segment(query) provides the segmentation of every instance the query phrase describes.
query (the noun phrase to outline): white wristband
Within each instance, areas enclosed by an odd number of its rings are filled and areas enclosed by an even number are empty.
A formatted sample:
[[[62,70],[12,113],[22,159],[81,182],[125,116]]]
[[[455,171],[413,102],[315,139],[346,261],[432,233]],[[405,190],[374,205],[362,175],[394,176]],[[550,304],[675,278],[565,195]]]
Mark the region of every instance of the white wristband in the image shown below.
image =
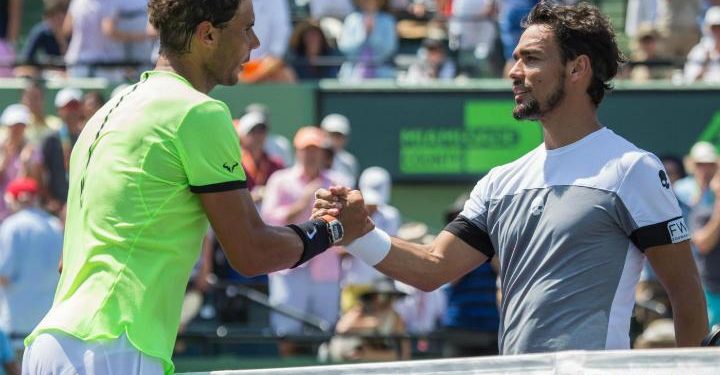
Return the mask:
[[[372,266],[374,266],[382,261],[387,255],[391,248],[391,238],[387,233],[377,228],[376,228],[346,246],[347,252],[360,259],[364,262]]]

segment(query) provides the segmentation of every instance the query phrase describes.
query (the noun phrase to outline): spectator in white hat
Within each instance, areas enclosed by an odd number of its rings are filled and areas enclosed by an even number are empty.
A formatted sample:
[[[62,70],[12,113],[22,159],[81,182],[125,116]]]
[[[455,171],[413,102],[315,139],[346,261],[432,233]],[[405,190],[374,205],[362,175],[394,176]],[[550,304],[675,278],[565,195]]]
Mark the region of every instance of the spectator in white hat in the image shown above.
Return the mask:
[[[277,160],[281,160],[284,166],[289,166],[294,164],[294,150],[289,140],[284,136],[277,134],[268,133],[265,141],[264,148],[266,153]],[[251,103],[245,107],[244,114],[257,113],[270,130],[272,128],[269,108],[265,105],[261,103]]]
[[[330,135],[334,152],[334,157],[331,169],[348,176],[354,181],[357,178],[359,169],[357,159],[352,154],[344,149],[348,141],[351,129],[349,120],[344,115],[338,114],[331,114],[324,117],[321,123],[321,128],[328,132]]]
[[[710,143],[705,141],[701,141],[694,144],[686,158],[686,163],[693,174],[677,181],[674,187],[679,200],[691,208],[696,205],[702,203],[710,203],[714,200],[712,192],[710,189],[710,183],[717,170],[718,155],[716,147]]]
[[[697,251],[696,258],[707,304],[709,327],[720,324],[720,201],[717,197],[720,193],[720,176],[717,172],[719,159],[716,147],[708,142],[702,141],[697,143],[691,148],[688,158],[688,164],[693,170],[693,175],[677,181],[675,187],[678,199],[690,207],[688,225],[690,230],[692,243]]]
[[[8,183],[18,177],[27,175],[33,155],[32,147],[28,143],[25,134],[27,126],[31,121],[31,115],[29,110],[25,105],[19,104],[13,104],[4,109],[0,118],[0,124],[5,132],[5,136],[0,147],[0,192],[4,193]],[[0,221],[4,220],[11,213],[4,200],[0,199]]]
[[[254,201],[258,207],[262,200],[266,183],[270,175],[284,167],[283,161],[271,156],[266,152],[264,147],[268,133],[268,126],[266,122],[266,117],[259,112],[249,112],[239,119],[234,121],[235,128],[242,148],[242,165],[245,170],[247,178],[248,190],[250,191]]]
[[[83,95],[81,90],[74,88],[65,88],[57,92],[54,103],[62,122],[62,127],[56,132],[47,137],[42,146],[42,160],[43,178],[41,182],[43,197],[49,211],[56,214],[60,213],[66,201],[69,184],[67,170],[72,149],[85,124],[85,120],[82,107]]]
[[[705,31],[708,36],[703,38],[698,44],[694,46],[688,55],[684,70],[684,77],[687,82],[694,82],[698,81],[707,82],[720,82],[720,6],[713,6],[708,9],[705,15],[703,25]]]

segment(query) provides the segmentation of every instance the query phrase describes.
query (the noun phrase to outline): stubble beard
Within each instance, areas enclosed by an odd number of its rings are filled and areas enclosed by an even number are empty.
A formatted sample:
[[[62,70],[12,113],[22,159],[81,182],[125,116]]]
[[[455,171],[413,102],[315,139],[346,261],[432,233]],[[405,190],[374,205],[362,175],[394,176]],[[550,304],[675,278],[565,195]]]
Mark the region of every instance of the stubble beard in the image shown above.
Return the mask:
[[[516,105],[513,110],[513,117],[517,120],[527,120],[536,121],[546,114],[554,110],[558,106],[565,96],[564,83],[565,85],[565,77],[561,72],[559,80],[554,90],[548,99],[545,108],[542,108],[539,101],[534,97],[529,97],[525,103],[521,103]]]

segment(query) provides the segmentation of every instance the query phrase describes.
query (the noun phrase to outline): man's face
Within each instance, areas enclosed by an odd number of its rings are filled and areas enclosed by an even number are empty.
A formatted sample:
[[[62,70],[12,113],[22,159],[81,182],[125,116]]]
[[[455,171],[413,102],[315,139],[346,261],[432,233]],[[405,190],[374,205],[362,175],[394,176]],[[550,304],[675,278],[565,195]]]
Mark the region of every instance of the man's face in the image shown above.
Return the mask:
[[[263,149],[267,135],[267,126],[264,124],[259,124],[254,127],[246,134],[240,136],[240,144],[243,149]]]
[[[434,67],[438,67],[442,65],[446,58],[444,49],[439,48],[431,48],[433,49],[428,49],[427,59],[429,64]]]
[[[325,150],[319,147],[315,146],[307,146],[307,147],[297,150],[296,158],[305,168],[310,169],[323,169],[325,162]]]
[[[333,146],[333,149],[338,150],[342,150],[345,146],[347,141],[347,137],[343,134],[338,132],[331,132],[330,135],[330,139]]]
[[[708,185],[710,181],[715,174],[717,170],[717,164],[712,162],[707,163],[705,162],[695,162],[695,169],[694,173],[696,177],[701,183],[703,185]]]
[[[538,120],[555,109],[561,103],[565,96],[565,65],[562,61],[559,47],[555,39],[553,31],[542,25],[532,25],[525,30],[513,55],[516,62],[509,73],[509,77],[513,82],[513,91],[516,105],[513,111],[513,116],[519,120]]]
[[[20,140],[24,138],[24,136],[26,128],[26,124],[21,123],[17,123],[12,125],[8,127],[8,135],[10,139],[16,140]]]
[[[42,90],[35,86],[30,86],[23,92],[22,99],[22,103],[28,107],[32,112],[36,112],[42,109],[44,99]]]
[[[238,79],[238,75],[242,69],[242,65],[249,60],[250,52],[259,47],[259,41],[252,28],[255,19],[251,0],[242,0],[238,8],[234,17],[221,29],[216,29],[218,39],[216,44],[207,63],[212,76],[218,84],[227,85],[233,85],[237,83]]]
[[[720,25],[711,25],[710,28],[711,34],[713,38],[716,42],[720,41]]]
[[[76,100],[72,100],[62,107],[58,108],[58,114],[61,119],[68,125],[69,129],[72,134],[79,134],[84,124],[84,116],[81,102]]]

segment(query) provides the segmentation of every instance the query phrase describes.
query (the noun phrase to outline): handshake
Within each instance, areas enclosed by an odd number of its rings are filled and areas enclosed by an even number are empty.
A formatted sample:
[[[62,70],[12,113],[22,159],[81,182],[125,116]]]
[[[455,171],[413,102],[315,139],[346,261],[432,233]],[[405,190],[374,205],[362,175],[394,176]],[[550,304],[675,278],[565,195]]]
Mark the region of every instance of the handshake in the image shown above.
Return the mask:
[[[319,218],[328,215],[335,217],[342,223],[344,234],[342,240],[336,244],[344,246],[373,230],[375,226],[373,222],[370,218],[366,209],[362,195],[359,190],[352,190],[346,187],[333,186],[328,189],[320,189],[315,192],[315,200],[311,219]]]

